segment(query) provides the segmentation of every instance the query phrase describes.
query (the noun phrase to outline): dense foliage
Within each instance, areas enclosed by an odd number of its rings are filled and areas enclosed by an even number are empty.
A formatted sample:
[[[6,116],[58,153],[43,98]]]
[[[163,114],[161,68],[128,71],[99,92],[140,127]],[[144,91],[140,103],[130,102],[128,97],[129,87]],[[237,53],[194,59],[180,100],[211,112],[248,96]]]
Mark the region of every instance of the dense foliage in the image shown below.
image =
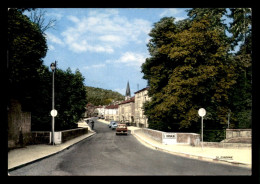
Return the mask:
[[[46,39],[41,33],[37,26],[30,22],[29,18],[25,16],[19,11],[15,9],[9,9],[8,14],[8,41],[7,45],[8,51],[8,73],[10,85],[9,86],[10,95],[20,101],[24,104],[23,106],[25,110],[33,103],[32,99],[32,95],[34,95],[39,78],[40,77],[38,71],[41,67],[43,62],[42,59],[46,55],[47,49]]]
[[[21,13],[25,10],[9,9],[8,14],[8,63],[9,95],[9,99],[13,98],[19,100],[22,105],[22,110],[31,112],[32,118],[32,130],[51,130],[51,119],[50,112],[52,109],[52,72],[48,67],[44,65],[42,59],[46,56],[47,48],[46,40],[38,25],[30,21],[28,17]],[[87,102],[86,99],[86,90],[83,83],[84,78],[77,69],[74,74],[69,68],[65,72],[57,67],[55,74],[55,109],[58,111],[58,115],[55,119],[55,130],[61,130],[75,128],[77,123],[84,113]]]
[[[251,62],[251,43],[250,20],[249,17],[246,25],[248,29],[243,28],[243,34],[245,42],[241,45],[239,52],[233,55],[230,51],[238,44],[238,40],[241,40],[241,33],[234,33],[234,27],[243,21],[243,19],[239,20],[237,14],[242,12],[231,9],[230,17],[235,21],[231,23],[230,31],[233,35],[228,37],[226,33],[229,29],[222,19],[227,13],[227,9],[195,8],[189,10],[188,14],[191,18],[181,21],[175,22],[173,17],[165,17],[155,24],[149,34],[151,38],[147,46],[151,56],[146,61],[142,66],[143,78],[147,80],[150,87],[149,96],[152,96],[151,101],[145,104],[145,113],[148,118],[150,128],[167,131],[188,131],[199,132],[200,128],[198,112],[199,108],[203,107],[208,111],[205,119],[207,123],[206,127],[216,130],[220,130],[227,127],[227,117],[230,113],[230,128],[250,128],[251,124],[251,83],[252,79]]]
[[[99,88],[92,87],[86,86],[87,99],[88,103],[90,103],[96,106],[101,105],[107,105],[113,102],[114,101],[119,101],[124,100],[124,96],[117,92],[111,90],[107,90]]]

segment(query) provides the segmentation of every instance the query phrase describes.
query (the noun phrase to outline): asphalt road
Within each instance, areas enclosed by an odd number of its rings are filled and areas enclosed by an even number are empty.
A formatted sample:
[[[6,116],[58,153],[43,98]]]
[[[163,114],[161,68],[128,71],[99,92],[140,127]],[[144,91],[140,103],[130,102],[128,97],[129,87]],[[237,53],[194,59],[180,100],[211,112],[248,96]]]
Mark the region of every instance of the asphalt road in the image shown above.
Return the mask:
[[[84,140],[68,149],[60,153],[45,159],[10,172],[11,175],[116,175],[182,175],[198,175],[202,176],[207,175],[251,175],[251,171],[250,169],[221,164],[196,160],[173,155],[149,148],[140,143],[134,136],[129,133],[128,135],[115,135],[115,131],[110,129],[106,124],[96,121],[94,129],[97,133],[97,134]]]

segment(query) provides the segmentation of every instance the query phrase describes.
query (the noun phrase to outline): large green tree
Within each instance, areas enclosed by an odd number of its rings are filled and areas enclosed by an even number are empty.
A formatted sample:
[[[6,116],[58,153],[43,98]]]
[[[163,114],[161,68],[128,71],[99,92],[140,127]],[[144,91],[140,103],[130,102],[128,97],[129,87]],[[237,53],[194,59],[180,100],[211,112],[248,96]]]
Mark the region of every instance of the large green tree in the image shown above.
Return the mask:
[[[32,96],[35,92],[39,77],[38,69],[40,69],[42,65],[42,58],[45,57],[47,50],[47,46],[45,37],[42,34],[37,25],[31,22],[27,16],[23,15],[21,11],[11,8],[8,12],[8,48],[8,69],[9,85],[10,97],[18,99],[22,103],[22,107],[26,110],[30,110],[32,106]]]
[[[252,63],[252,12],[251,8],[231,8],[231,14],[228,16],[233,20],[231,24],[229,29],[232,34],[232,49],[240,43],[239,51],[235,54],[233,58],[236,65],[237,77],[237,82],[230,94],[230,103],[232,111],[231,112],[234,124],[234,127],[239,128],[251,128],[252,124]]]
[[[59,112],[55,120],[55,130],[62,130],[75,128],[77,127],[77,123],[83,116],[87,102],[86,97],[86,92],[84,84],[84,78],[78,69],[73,73],[69,67],[66,71],[60,69],[56,69],[55,74],[55,109]],[[35,108],[32,111],[32,130],[51,130],[51,118],[50,113],[52,106],[52,73],[47,66],[42,66],[41,70],[39,70],[41,78],[40,77],[37,94],[37,98],[35,98],[34,105]]]
[[[11,7],[8,11],[8,63],[9,99],[13,98],[18,100],[21,102],[23,111],[30,111],[32,116],[32,130],[51,130],[51,118],[50,113],[52,106],[52,73],[48,67],[44,65],[42,60],[45,56],[47,51],[47,46],[45,37],[43,31],[39,25],[33,22],[26,16],[22,14],[25,9],[12,9]],[[55,73],[55,107],[58,111],[58,116],[56,117],[55,130],[60,130],[74,128],[84,112],[87,103],[86,98],[86,92],[83,81],[85,79],[77,69],[73,74],[70,69],[64,71],[58,68]]]
[[[162,129],[167,130],[183,128],[188,128],[198,121],[197,110],[201,107],[207,107],[209,115],[208,119],[217,120],[224,123],[223,117],[228,108],[226,106],[228,98],[228,89],[235,83],[234,78],[234,68],[231,66],[226,54],[228,49],[228,44],[223,38],[222,33],[212,29],[211,23],[209,19],[202,19],[197,21],[193,21],[188,29],[182,30],[178,32],[172,31],[167,33],[166,37],[169,42],[157,47],[157,51],[169,60],[162,60],[158,66],[149,69],[159,75],[151,75],[148,81],[157,83],[158,87],[154,93],[150,94],[152,97],[152,101],[146,104],[148,117],[154,121],[163,124],[161,118],[168,123]],[[159,82],[162,69],[165,70],[166,85],[162,86]],[[152,127],[154,123],[149,121],[149,125]],[[143,67],[146,67],[144,63]],[[166,65],[171,67],[165,67]]]
[[[190,18],[178,22],[174,22],[174,18],[167,17],[154,24],[154,28],[150,32],[151,39],[147,46],[151,56],[146,61],[142,66],[143,78],[148,80],[150,87],[149,95],[152,97],[150,102],[145,103],[145,113],[148,118],[150,128],[168,131],[176,131],[180,130],[198,131],[201,125],[198,125],[199,119],[197,112],[200,107],[206,108],[207,112],[206,120],[212,129],[221,129],[226,127],[228,113],[231,113],[231,127],[248,127],[248,122],[251,118],[251,84],[252,80],[251,63],[251,41],[250,12],[247,10],[240,10],[232,9],[228,11],[224,8],[215,9],[209,8],[195,8],[188,11]],[[240,51],[234,55],[230,52],[241,39],[243,33],[246,42],[240,46]],[[227,25],[222,16],[231,16],[232,20],[231,24]],[[241,12],[247,12],[246,16],[247,20],[242,19]],[[236,30],[236,24],[246,25],[246,27],[239,26]],[[228,31],[232,32],[232,36],[227,36]]]
[[[65,129],[74,128],[78,125],[76,123],[79,121],[86,109],[85,108],[87,103],[86,96],[86,92],[84,84],[84,78],[80,72],[81,71],[77,70],[73,74],[70,68],[69,68],[65,71],[59,69],[55,71],[55,109],[57,109],[58,113],[58,115],[56,119],[55,128],[60,130]]]

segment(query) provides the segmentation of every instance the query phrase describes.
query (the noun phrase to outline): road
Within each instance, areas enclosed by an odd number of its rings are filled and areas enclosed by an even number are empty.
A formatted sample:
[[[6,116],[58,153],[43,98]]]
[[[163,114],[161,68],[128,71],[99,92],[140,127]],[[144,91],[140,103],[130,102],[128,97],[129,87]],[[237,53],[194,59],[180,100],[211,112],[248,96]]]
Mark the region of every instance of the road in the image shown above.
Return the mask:
[[[116,175],[114,176],[121,175],[251,175],[251,170],[246,168],[197,160],[173,155],[149,148],[140,143],[134,136],[129,133],[128,135],[115,135],[115,131],[110,129],[107,125],[96,121],[94,130],[98,133],[97,134],[84,140],[79,143],[60,153],[50,157],[10,172],[11,175]]]

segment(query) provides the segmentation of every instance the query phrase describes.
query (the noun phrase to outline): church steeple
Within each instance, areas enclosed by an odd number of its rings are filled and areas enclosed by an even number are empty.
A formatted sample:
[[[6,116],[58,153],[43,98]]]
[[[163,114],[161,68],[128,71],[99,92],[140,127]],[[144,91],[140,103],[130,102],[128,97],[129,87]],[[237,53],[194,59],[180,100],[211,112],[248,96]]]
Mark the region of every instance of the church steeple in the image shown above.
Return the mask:
[[[125,100],[129,99],[131,97],[131,93],[129,84],[129,80],[127,83],[127,84],[125,98]]]

